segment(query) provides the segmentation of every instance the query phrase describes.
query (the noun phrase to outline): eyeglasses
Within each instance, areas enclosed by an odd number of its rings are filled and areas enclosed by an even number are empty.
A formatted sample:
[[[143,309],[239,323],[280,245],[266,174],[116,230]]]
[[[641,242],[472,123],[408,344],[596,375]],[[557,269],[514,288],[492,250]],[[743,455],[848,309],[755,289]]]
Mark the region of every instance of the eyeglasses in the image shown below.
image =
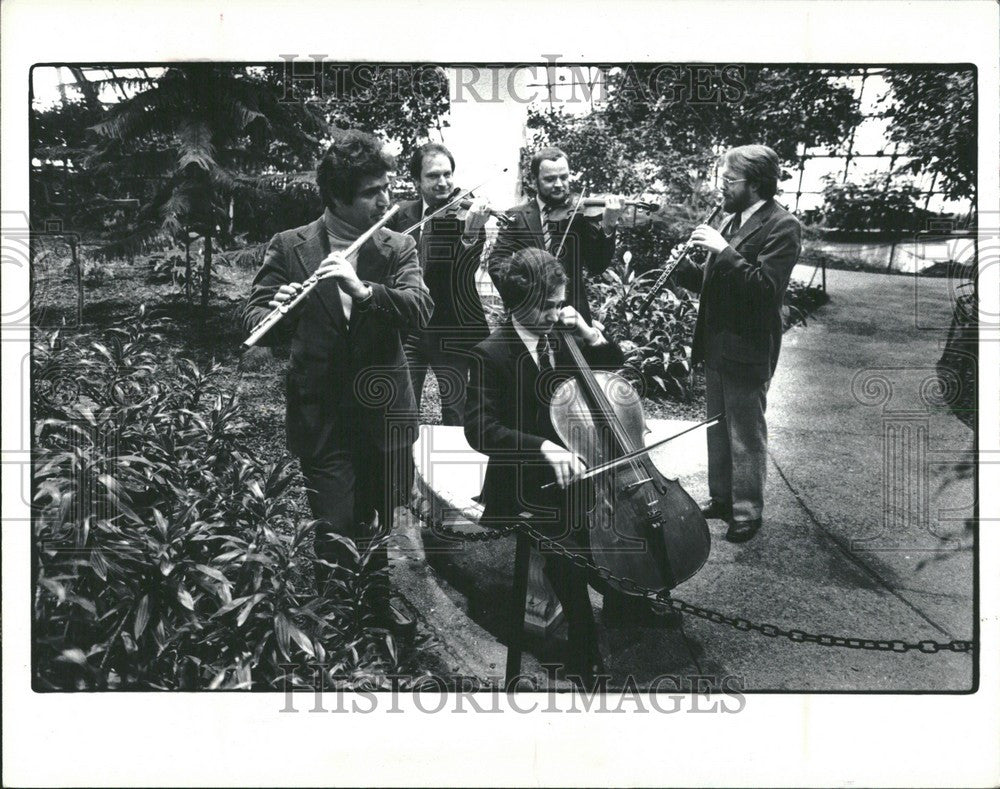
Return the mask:
[[[747,179],[743,178],[739,179],[730,179],[725,177],[722,180],[726,185],[730,185],[741,182],[745,182]]]

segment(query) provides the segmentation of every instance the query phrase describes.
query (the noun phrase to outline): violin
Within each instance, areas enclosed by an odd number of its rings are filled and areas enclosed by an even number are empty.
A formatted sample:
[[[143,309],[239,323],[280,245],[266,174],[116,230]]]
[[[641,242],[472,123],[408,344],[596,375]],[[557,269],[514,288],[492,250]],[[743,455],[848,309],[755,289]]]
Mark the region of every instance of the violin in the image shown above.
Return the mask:
[[[587,197],[572,196],[562,205],[550,208],[547,213],[550,222],[561,222],[574,216],[582,216],[588,219],[598,219],[602,218],[607,202],[607,197]],[[646,216],[650,216],[662,209],[659,204],[641,200],[626,198],[622,202],[625,207],[633,209],[637,215],[640,211]]]
[[[402,231],[404,235],[423,227],[427,223],[433,220],[444,217],[461,220],[465,220],[473,203],[473,189],[463,192],[460,188],[456,187],[447,198],[447,202],[414,224]],[[491,207],[487,212],[496,219],[502,228],[513,221],[509,216]]]
[[[465,220],[474,201],[474,195],[462,198],[452,204],[438,216],[452,218],[461,221]],[[508,226],[514,221],[508,214],[489,206],[487,213],[491,216],[495,218],[501,228]]]
[[[652,462],[642,440],[647,428],[639,395],[625,379],[615,373],[591,370],[573,336],[567,329],[559,332],[572,359],[575,373],[557,388],[549,406],[552,425],[565,447],[580,456],[591,471],[586,474],[586,494],[574,497],[585,508],[592,562],[610,573],[609,582],[626,594],[642,594],[635,588],[626,588],[614,577],[629,579],[640,586],[658,591],[668,590],[694,575],[706,562],[710,549],[710,534],[701,509],[677,481],[664,477]]]

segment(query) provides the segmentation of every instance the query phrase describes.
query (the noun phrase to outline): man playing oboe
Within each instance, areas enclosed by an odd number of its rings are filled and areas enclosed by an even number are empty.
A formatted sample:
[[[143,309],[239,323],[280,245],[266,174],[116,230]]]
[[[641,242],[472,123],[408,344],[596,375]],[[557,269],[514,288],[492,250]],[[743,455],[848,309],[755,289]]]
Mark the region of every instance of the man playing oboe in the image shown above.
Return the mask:
[[[781,170],[776,152],[763,145],[745,145],[726,152],[722,171],[724,210],[731,214],[721,233],[706,224],[698,226],[691,236],[693,244],[712,253],[703,269],[685,260],[677,268],[680,284],[702,293],[693,344],[693,361],[705,361],[706,401],[708,415],[723,414],[725,421],[708,429],[708,480],[711,499],[703,509],[704,516],[728,521],[727,540],[738,543],[752,539],[761,527],[767,458],[767,430],[765,415],[768,388],[776,366],[781,345],[783,297],[801,248],[801,226],[797,219],[774,201]]]

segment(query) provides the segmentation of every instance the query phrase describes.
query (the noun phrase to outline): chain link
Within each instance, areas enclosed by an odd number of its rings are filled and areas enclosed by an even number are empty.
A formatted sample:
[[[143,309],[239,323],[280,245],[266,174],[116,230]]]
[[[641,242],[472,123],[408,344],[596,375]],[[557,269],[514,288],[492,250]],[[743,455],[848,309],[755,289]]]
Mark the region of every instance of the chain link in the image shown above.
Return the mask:
[[[471,533],[451,528],[439,521],[430,519],[412,506],[409,510],[437,534],[468,542],[479,542],[495,540],[509,535],[520,527],[541,546],[562,556],[577,566],[588,571],[628,592],[641,596],[654,603],[718,624],[724,624],[744,632],[753,631],[770,638],[782,637],[796,643],[811,643],[827,647],[839,647],[851,649],[903,653],[915,650],[929,655],[943,651],[969,653],[974,651],[976,642],[969,640],[954,640],[947,642],[924,640],[914,643],[898,639],[878,640],[809,633],[798,628],[786,629],[771,624],[755,623],[743,617],[731,616],[675,598],[666,593],[641,586],[631,579],[615,575],[607,568],[596,565],[581,555],[569,550],[556,541],[539,532],[523,520],[517,525]]]
[[[431,517],[412,504],[408,504],[406,508],[437,536],[450,538],[457,541],[468,542],[487,542],[496,540],[507,536],[515,530],[515,526],[509,526],[494,528],[487,528],[482,531],[470,532],[449,527],[442,521]]]

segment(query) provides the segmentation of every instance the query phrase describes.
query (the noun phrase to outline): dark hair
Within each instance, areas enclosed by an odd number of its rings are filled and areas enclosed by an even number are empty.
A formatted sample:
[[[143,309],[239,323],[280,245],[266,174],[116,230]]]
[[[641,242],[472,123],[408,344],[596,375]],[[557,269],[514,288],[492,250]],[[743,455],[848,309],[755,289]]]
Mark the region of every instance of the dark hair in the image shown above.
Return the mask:
[[[411,178],[415,182],[421,178],[422,174],[423,161],[426,156],[440,154],[446,156],[449,160],[453,172],[455,168],[455,163],[454,158],[449,149],[442,144],[434,142],[430,142],[423,145],[416,149],[411,156],[409,164],[409,170]]]
[[[345,204],[353,204],[361,181],[364,177],[380,177],[395,168],[395,159],[384,151],[382,143],[370,134],[357,130],[342,131],[323,156],[317,168],[317,183],[324,206],[333,209],[333,197]]]
[[[548,146],[540,149],[533,154],[530,163],[530,173],[533,180],[537,179],[542,161],[554,161],[564,157],[568,160],[567,156],[560,148]]]
[[[511,257],[502,259],[491,273],[506,309],[512,312],[524,307],[540,307],[545,301],[558,287],[567,283],[567,276],[561,262],[548,252],[537,248],[525,248],[516,252]]]
[[[776,194],[778,181],[781,176],[779,159],[775,151],[764,145],[755,144],[737,147],[729,150],[724,156],[725,163],[741,175],[746,178],[748,183],[755,185],[761,198],[768,199]]]

